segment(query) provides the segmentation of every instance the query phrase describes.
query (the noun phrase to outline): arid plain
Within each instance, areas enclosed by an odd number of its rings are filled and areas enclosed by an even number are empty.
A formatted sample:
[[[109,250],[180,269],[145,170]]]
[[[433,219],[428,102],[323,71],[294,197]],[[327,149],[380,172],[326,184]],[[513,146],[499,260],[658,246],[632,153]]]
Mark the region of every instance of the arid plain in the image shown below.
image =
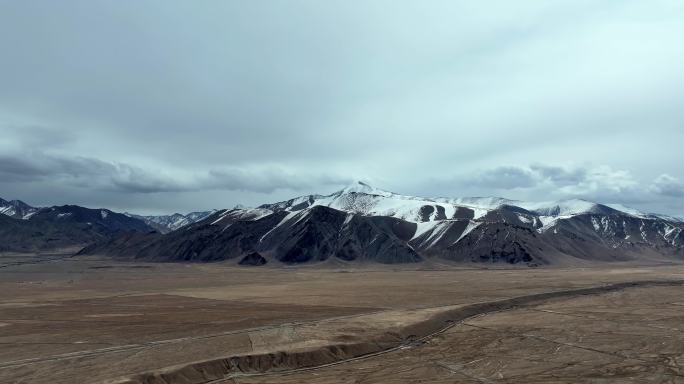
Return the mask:
[[[336,263],[294,267],[242,267],[226,263],[195,264],[118,262],[99,257],[31,256],[6,254],[0,264],[0,383],[473,383],[588,383],[621,382],[684,383],[684,264],[631,265],[627,264],[601,264],[585,268],[485,269],[452,264],[367,265]]]

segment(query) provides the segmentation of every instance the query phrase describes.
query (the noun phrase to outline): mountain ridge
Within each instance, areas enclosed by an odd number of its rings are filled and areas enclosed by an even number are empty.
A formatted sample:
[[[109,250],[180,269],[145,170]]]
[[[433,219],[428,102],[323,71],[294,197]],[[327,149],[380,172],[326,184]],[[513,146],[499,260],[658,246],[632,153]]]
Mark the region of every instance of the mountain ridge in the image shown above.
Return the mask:
[[[10,251],[31,252],[62,248],[83,247],[98,241],[108,240],[122,233],[131,232],[147,233],[154,230],[142,221],[107,209],[93,209],[72,205],[64,205],[45,208],[37,208],[29,215],[18,218],[5,214],[0,216],[0,251]]]
[[[547,203],[529,203],[499,198],[427,198],[402,195],[378,189],[360,182],[328,195],[306,195],[254,208],[237,208],[220,210],[197,222],[169,234],[145,239],[137,237],[134,243],[119,240],[116,244],[97,244],[87,248],[83,253],[99,253],[128,258],[162,261],[194,261],[239,260],[249,255],[253,259],[259,256],[270,262],[290,264],[318,262],[334,258],[345,261],[362,260],[384,263],[417,262],[435,258],[461,262],[522,264],[532,266],[552,264],[571,264],[578,261],[610,261],[648,259],[672,260],[681,257],[684,244],[684,222],[631,210],[626,212],[601,204],[579,199],[573,199]]]
[[[201,211],[191,212],[187,214],[174,213],[169,215],[140,215],[124,212],[124,215],[144,221],[150,227],[163,233],[168,233],[181,227],[203,219],[217,210],[210,210],[208,211]],[[34,207],[20,200],[5,200],[0,197],[0,213],[13,218],[27,220],[37,213],[47,209],[52,209],[61,206],[41,207]],[[69,205],[67,206],[80,207],[85,209],[100,210],[115,212],[105,208],[88,208],[75,205]]]

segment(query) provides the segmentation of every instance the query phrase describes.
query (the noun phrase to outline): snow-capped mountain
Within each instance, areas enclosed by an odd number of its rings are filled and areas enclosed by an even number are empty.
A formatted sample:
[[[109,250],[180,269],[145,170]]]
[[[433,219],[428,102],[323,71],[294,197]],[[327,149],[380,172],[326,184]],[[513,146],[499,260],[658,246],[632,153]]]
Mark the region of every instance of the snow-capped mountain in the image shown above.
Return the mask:
[[[156,260],[191,260],[204,261],[233,259],[262,264],[268,260],[295,263],[336,259],[347,261],[366,260],[385,263],[414,262],[435,258],[465,262],[500,262],[533,265],[640,259],[670,259],[684,256],[684,223],[675,218],[643,213],[633,209],[614,205],[610,206],[578,199],[541,203],[532,203],[490,197],[482,198],[427,198],[403,195],[378,189],[360,181],[330,195],[309,195],[253,208],[237,208],[218,211],[202,220],[166,235],[130,236],[90,247],[86,252]]]
[[[447,219],[459,215],[459,211],[466,209],[472,210],[475,218],[481,217],[497,206],[509,201],[504,199],[494,198],[465,198],[457,199],[435,198],[426,198],[402,195],[372,187],[362,182],[357,182],[331,195],[309,195],[273,204],[266,204],[258,207],[276,212],[282,210],[295,211],[314,206],[324,206],[351,213],[369,216],[386,216],[414,222],[421,222]]]
[[[137,218],[144,221],[147,224],[162,233],[167,233],[204,219],[215,212],[217,210],[212,210],[210,211],[205,211],[193,212],[186,214],[175,213],[170,215],[145,216],[126,213],[128,216]]]
[[[0,213],[14,218],[21,219],[27,219],[37,212],[39,208],[36,208],[29,205],[20,200],[13,200],[7,201],[1,198],[0,199]]]

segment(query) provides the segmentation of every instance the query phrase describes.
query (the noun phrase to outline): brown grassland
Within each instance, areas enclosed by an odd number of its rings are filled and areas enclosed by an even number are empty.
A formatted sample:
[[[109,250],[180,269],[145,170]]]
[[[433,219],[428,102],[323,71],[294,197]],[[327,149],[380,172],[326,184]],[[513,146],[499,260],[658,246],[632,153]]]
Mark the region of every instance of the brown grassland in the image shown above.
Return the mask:
[[[643,265],[607,264],[578,268],[511,269],[429,264],[395,266],[328,264],[298,267],[240,267],[230,264],[130,263],[95,257],[64,257],[60,255],[3,255],[0,259],[0,377],[1,383],[369,383],[684,383],[684,264]]]

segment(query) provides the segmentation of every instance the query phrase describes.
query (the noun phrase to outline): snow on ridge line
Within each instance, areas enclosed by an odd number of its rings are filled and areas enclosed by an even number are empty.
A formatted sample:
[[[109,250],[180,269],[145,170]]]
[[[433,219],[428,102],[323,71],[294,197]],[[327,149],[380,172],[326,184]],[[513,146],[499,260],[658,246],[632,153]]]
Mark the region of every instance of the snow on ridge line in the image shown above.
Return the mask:
[[[420,222],[418,215],[420,208],[425,205],[444,208],[447,219],[451,219],[457,208],[466,208],[474,211],[474,219],[479,219],[490,211],[499,208],[503,205],[508,205],[532,211],[541,210],[541,215],[554,216],[565,216],[590,212],[598,204],[583,200],[574,199],[551,202],[532,203],[496,197],[470,197],[448,198],[442,197],[434,198],[403,195],[378,189],[363,182],[359,182],[329,195],[311,195],[303,196],[269,205],[287,210],[293,206],[306,201],[312,200],[308,207],[321,205],[348,212],[363,214],[395,217],[414,222]]]
[[[384,216],[393,217],[418,224],[414,239],[434,227],[443,220],[437,218],[437,207],[443,208],[447,220],[452,220],[457,208],[463,207],[474,210],[473,220],[477,220],[486,214],[489,210],[444,203],[438,203],[428,200],[404,200],[404,196],[394,194],[390,199],[379,196],[373,196],[366,208],[362,210],[350,208],[347,201],[341,201],[342,196],[327,196],[315,200],[307,209],[317,206],[324,206],[352,214],[359,214],[373,216]],[[562,202],[534,203],[518,203],[518,207],[525,209],[537,214],[542,227],[537,229],[540,234],[555,226],[558,221],[571,218],[581,214],[593,214],[592,210],[597,204],[582,200],[570,200]],[[678,221],[673,218],[644,214],[639,211],[618,205],[605,205],[628,215],[645,219],[660,219],[672,221]],[[244,213],[240,219],[247,220],[257,220],[274,212],[263,208],[240,209]],[[427,222],[423,222],[419,211],[425,206],[432,206],[433,210],[430,214]],[[549,212],[550,214],[540,214],[543,208],[557,208],[559,212]],[[212,224],[219,222],[235,210],[228,210]],[[523,218],[518,215],[522,222],[533,222],[527,218]],[[291,201],[302,201],[305,199],[294,199]],[[292,212],[300,211],[290,211],[288,207],[285,211]],[[533,221],[537,223],[537,217]],[[250,217],[250,213],[255,215]]]
[[[480,209],[493,210],[505,205],[511,205],[515,206],[519,201],[496,197],[458,197],[456,198],[436,198],[435,201],[449,203],[458,206],[462,206],[468,208],[476,208]]]
[[[431,221],[438,221],[436,212],[443,210],[447,220],[452,219],[459,208],[471,209],[474,213],[474,220],[480,219],[492,210],[508,205],[529,211],[540,219],[520,218],[524,222],[541,222],[541,232],[553,227],[557,222],[577,215],[599,213],[602,205],[628,215],[645,219],[660,219],[679,222],[683,220],[662,215],[646,214],[635,209],[616,204],[600,204],[581,199],[572,199],[543,202],[527,202],[495,197],[484,197],[434,198],[403,195],[376,188],[362,182],[357,182],[345,188],[329,195],[307,195],[271,204],[264,204],[257,208],[247,209],[252,210],[268,207],[277,210],[291,211],[292,207],[303,204],[307,209],[316,206],[324,206],[349,213],[373,216],[388,216],[420,224],[424,218],[420,210],[425,206],[432,206],[433,210],[427,219]],[[255,220],[264,216],[256,215]],[[427,230],[424,225],[420,230]]]
[[[522,208],[535,213],[541,216],[561,217],[590,213],[599,205],[589,201],[578,199],[568,199],[570,200],[565,200],[546,202],[519,202],[518,207]]]
[[[425,206],[434,207],[429,220],[436,220],[437,213],[442,208],[447,219],[452,219],[458,208],[466,208],[474,211],[474,218],[479,219],[490,211],[481,207],[468,206],[464,204],[455,204],[444,199],[438,201],[425,198],[393,194],[383,196],[358,192],[353,192],[346,194],[337,193],[315,199],[307,208],[318,206],[324,206],[351,213],[375,216],[386,216],[398,218],[403,220],[417,223],[422,221],[420,210]],[[280,202],[270,205],[289,210],[297,202],[306,200],[301,197],[284,202]],[[288,208],[286,203],[290,203]]]
[[[361,181],[356,181],[358,182],[353,183],[341,190],[334,194],[337,194],[361,193],[365,194],[381,196],[387,197],[395,195],[394,193],[370,186],[370,185]]]

